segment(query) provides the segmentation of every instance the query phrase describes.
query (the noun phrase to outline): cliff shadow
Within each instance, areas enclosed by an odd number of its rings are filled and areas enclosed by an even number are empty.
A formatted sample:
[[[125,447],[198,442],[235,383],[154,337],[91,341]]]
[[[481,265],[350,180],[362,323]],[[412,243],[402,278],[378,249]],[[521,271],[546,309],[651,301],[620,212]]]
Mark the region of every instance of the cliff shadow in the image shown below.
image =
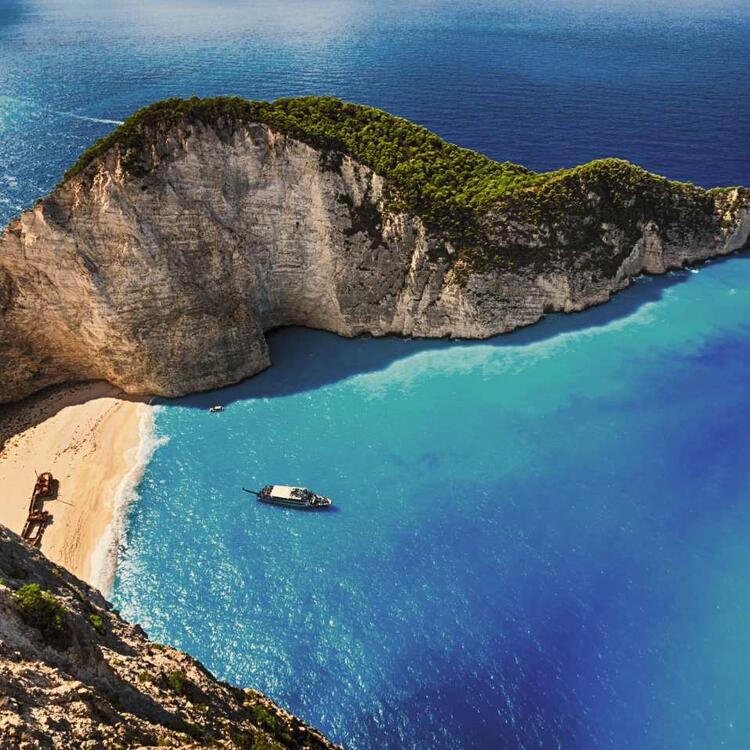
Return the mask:
[[[366,336],[345,340],[335,334],[318,330],[295,327],[274,330],[267,335],[272,363],[270,368],[235,385],[176,399],[158,398],[157,403],[164,406],[177,405],[206,410],[213,404],[228,405],[238,400],[280,397],[302,393],[339,382],[355,375],[379,371],[400,360],[418,353],[455,346],[470,347],[476,346],[521,347],[537,344],[567,333],[600,328],[638,313],[646,305],[661,300],[666,291],[689,280],[694,270],[679,270],[663,275],[637,277],[631,286],[615,295],[607,302],[580,312],[548,314],[535,324],[485,340],[447,339],[415,339],[391,336],[381,338]],[[0,405],[0,454],[10,438],[53,417],[63,408],[105,396],[113,396],[130,401],[147,401],[147,396],[129,395],[104,381],[86,381],[51,386],[19,402]],[[750,253],[742,252],[706,262],[702,265],[720,265],[733,261],[750,262]],[[714,276],[715,283],[729,285],[726,280]]]
[[[6,444],[11,438],[54,417],[57,413],[68,406],[79,405],[98,398],[115,397],[122,400],[135,401],[148,401],[147,397],[127,394],[105,381],[84,381],[75,383],[66,383],[50,386],[20,401],[10,403],[0,404],[0,454],[2,454]]]
[[[607,302],[580,312],[548,314],[535,324],[485,340],[443,339],[414,339],[392,336],[380,338],[363,336],[342,342],[341,337],[324,331],[295,327],[280,329],[271,332],[267,335],[272,363],[270,368],[235,385],[174,400],[163,399],[159,403],[168,406],[173,403],[197,409],[206,409],[215,404],[226,406],[238,400],[283,397],[317,389],[346,379],[355,375],[379,371],[399,360],[424,351],[438,350],[453,346],[471,347],[476,346],[516,347],[531,346],[568,333],[604,327],[637,314],[644,306],[662,299],[666,291],[689,280],[693,270],[679,270],[663,275],[638,277],[630,287],[615,295]],[[708,262],[715,264],[724,263],[731,259],[749,261],[750,256],[742,254]]]

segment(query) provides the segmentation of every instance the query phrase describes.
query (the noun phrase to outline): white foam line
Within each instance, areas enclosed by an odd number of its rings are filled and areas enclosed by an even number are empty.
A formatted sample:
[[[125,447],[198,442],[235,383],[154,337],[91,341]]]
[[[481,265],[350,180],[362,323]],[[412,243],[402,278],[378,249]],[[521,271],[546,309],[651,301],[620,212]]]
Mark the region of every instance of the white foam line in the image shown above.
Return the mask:
[[[663,299],[644,303],[639,310],[622,318],[613,320],[603,325],[596,325],[555,333],[546,338],[524,344],[486,344],[455,341],[455,346],[462,349],[461,358],[456,357],[454,347],[449,348],[421,351],[394,361],[381,370],[350,376],[351,382],[365,389],[368,395],[376,398],[386,394],[394,378],[403,387],[407,387],[427,373],[467,372],[483,366],[487,373],[500,374],[524,369],[535,362],[555,356],[578,341],[606,335],[632,326],[647,325],[653,322],[655,308],[666,303]]]
[[[116,571],[119,550],[125,534],[127,510],[130,504],[138,498],[137,489],[146,467],[156,449],[169,441],[166,437],[156,437],[154,433],[155,412],[161,408],[148,405],[143,408],[139,423],[139,441],[137,446],[130,450],[126,456],[131,468],[122,478],[114,494],[112,520],[103,533],[91,555],[90,562],[90,583],[97,588],[107,597],[110,593]]]

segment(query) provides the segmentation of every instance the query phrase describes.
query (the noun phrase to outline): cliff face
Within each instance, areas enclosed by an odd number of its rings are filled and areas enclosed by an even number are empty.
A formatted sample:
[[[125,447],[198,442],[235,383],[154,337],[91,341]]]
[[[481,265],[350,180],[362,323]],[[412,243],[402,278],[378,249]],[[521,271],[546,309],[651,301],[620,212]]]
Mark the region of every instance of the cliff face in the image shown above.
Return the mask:
[[[480,217],[480,248],[463,248],[392,196],[398,192],[389,181],[346,154],[316,147],[261,123],[220,121],[208,123],[186,117],[167,129],[155,129],[137,155],[123,147],[112,147],[12,223],[0,239],[0,402],[18,399],[51,384],[67,380],[105,379],[127,391],[174,396],[233,383],[270,365],[264,332],[283,325],[304,325],[351,336],[359,334],[483,338],[533,323],[546,312],[578,310],[604,301],[642,271],[656,273],[746,247],[750,230],[750,192],[740,189],[709,193],[656,178],[628,183],[633,167],[621,162],[606,170],[579,168],[550,181],[543,190],[523,191],[493,203]]]
[[[218,747],[245,750],[334,750],[334,745],[256,691],[235,688],[216,680],[200,663],[180,651],[150,642],[140,628],[124,622],[98,593],[24,544],[15,534],[0,526],[0,747],[23,750],[97,748],[114,750],[137,747]]]

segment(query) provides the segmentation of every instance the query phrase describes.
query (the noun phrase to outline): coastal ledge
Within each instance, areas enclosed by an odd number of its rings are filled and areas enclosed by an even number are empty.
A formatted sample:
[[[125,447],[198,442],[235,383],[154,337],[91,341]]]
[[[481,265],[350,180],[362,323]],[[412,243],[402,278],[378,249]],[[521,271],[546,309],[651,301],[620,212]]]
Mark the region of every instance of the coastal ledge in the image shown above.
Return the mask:
[[[549,311],[577,311],[606,301],[642,272],[658,273],[747,248],[750,235],[750,191],[745,188],[707,190],[661,178],[621,160],[607,159],[558,172],[538,173],[446,143],[423,128],[379,110],[318,96],[258,103],[227,97],[215,99],[172,99],[144,108],[86,152],[54,191],[7,227],[0,238],[0,401],[14,401],[58,382],[102,379],[127,392],[176,396],[238,382],[270,365],[264,332],[281,326],[300,325],[347,335],[485,338],[534,323]]]
[[[240,750],[335,750],[337,746],[260,693],[231,686],[216,679],[203,665],[188,655],[170,647],[149,641],[141,628],[125,622],[101,594],[23,543],[19,537],[0,525],[0,748],[107,748],[111,750],[154,747],[194,748],[213,747]]]

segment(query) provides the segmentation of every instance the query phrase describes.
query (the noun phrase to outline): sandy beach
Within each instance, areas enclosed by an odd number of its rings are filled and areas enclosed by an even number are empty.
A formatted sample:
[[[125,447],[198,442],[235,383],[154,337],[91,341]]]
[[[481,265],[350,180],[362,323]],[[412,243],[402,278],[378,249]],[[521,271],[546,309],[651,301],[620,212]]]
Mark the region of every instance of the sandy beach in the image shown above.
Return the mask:
[[[37,472],[50,471],[59,482],[58,497],[46,502],[44,509],[52,513],[53,521],[45,530],[41,547],[45,555],[96,587],[107,591],[113,571],[112,551],[118,521],[116,511],[124,493],[136,483],[142,470],[142,439],[150,433],[152,411],[145,399],[131,398],[109,384],[96,382],[59,388],[17,404],[0,407],[0,522],[19,534],[23,528]]]

